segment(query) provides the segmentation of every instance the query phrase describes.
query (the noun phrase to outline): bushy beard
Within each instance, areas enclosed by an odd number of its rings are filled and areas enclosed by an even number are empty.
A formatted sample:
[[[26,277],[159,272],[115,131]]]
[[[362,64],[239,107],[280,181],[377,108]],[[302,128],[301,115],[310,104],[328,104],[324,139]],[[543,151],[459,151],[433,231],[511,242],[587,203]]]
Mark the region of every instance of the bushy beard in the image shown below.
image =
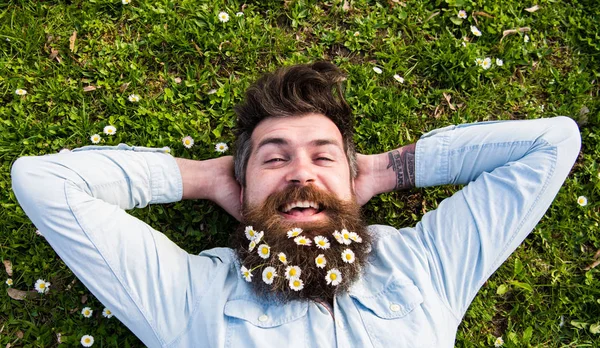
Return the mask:
[[[361,210],[355,200],[343,201],[331,194],[310,186],[291,186],[283,191],[269,196],[261,206],[252,206],[245,198],[242,210],[242,223],[232,237],[232,246],[236,251],[241,265],[252,273],[251,283],[254,290],[259,296],[270,298],[281,302],[316,299],[331,301],[337,293],[346,291],[358,278],[367,260],[367,256],[371,248],[371,238],[361,214]],[[280,211],[285,205],[296,201],[310,201],[319,203],[321,213],[327,217],[314,222],[296,222],[285,219]],[[298,266],[301,271],[300,279],[303,283],[302,290],[294,290],[291,281],[285,277],[287,266]],[[296,244],[293,238],[288,237],[288,231],[299,227],[303,230],[299,235],[311,240],[310,246]],[[254,231],[265,233],[250,252],[250,240],[246,235],[246,227],[251,225]],[[263,271],[268,267],[273,267],[277,274],[270,285],[263,280]],[[331,269],[340,271],[342,280],[339,284],[329,278],[329,284],[326,278]],[[329,249],[318,248],[315,240],[317,236],[327,237],[329,244]],[[270,255],[266,258],[260,257],[260,248],[264,243],[270,247]],[[344,262],[343,255],[348,249],[354,254],[353,262]],[[322,254],[326,261],[326,265],[320,269],[314,260]],[[339,241],[332,235],[335,231],[347,233]],[[283,263],[277,256],[284,252],[288,263]],[[348,239],[349,234],[354,240]]]

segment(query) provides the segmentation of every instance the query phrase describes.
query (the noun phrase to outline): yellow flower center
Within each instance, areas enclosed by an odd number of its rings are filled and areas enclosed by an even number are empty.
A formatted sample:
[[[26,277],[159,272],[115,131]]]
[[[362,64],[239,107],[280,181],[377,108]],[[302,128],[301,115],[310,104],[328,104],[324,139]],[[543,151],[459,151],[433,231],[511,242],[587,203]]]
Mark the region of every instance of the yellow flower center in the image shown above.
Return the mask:
[[[268,278],[266,279],[271,279],[273,274],[271,273],[273,272],[267,272],[266,277]]]
[[[45,284],[43,283],[41,283],[40,286],[40,288],[43,288],[41,289],[45,288]]]
[[[186,139],[185,142],[186,145],[190,144],[190,140],[188,139]]]
[[[291,269],[289,272],[290,277],[291,276],[295,276],[296,275],[296,271],[295,269]]]
[[[86,338],[83,340],[87,343],[90,343],[91,342],[90,338]]]
[[[349,254],[350,253],[346,254],[346,259],[349,260],[351,259],[351,255]]]
[[[318,260],[317,258],[317,263],[319,264],[323,263],[323,259],[319,258]]]
[[[295,280],[293,283],[293,284],[295,287],[299,287],[300,286],[300,282],[299,280]]]
[[[262,249],[262,253],[264,254],[268,254],[268,248],[267,247],[263,247]]]
[[[331,280],[335,280],[337,279],[337,275],[335,273],[331,273],[333,274],[330,274],[330,278]]]
[[[324,246],[325,244],[326,243],[322,240],[318,242],[319,245]]]

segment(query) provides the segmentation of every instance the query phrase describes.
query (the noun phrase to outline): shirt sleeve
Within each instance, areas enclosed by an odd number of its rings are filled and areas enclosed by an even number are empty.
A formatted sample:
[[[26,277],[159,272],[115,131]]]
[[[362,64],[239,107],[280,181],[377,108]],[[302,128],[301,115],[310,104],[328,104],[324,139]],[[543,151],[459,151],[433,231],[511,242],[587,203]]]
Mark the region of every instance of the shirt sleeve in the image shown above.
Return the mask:
[[[479,289],[487,279],[509,256],[533,229],[550,205],[567,176],[577,157],[580,147],[580,134],[576,123],[568,117],[515,121],[499,121],[450,126],[427,133],[416,144],[416,184],[420,187],[449,184],[467,184],[461,190],[441,202],[436,210],[428,212],[416,227],[423,240],[433,284],[439,294],[458,318],[462,317]]]
[[[214,258],[188,254],[162,234],[143,222],[126,213],[124,209],[141,208],[149,204],[174,202],[182,199],[182,178],[175,160],[163,150],[133,147],[122,144],[116,147],[85,146],[70,153],[18,158],[11,171],[13,189],[22,208],[61,258],[86,287],[148,346],[162,346],[181,333],[211,277],[220,267],[220,261]]]

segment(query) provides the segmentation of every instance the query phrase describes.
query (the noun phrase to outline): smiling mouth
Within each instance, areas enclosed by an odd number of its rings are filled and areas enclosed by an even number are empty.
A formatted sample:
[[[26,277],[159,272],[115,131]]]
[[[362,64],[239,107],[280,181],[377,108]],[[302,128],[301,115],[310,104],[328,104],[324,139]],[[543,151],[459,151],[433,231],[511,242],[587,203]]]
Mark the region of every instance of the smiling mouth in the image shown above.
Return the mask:
[[[283,205],[279,207],[278,211],[282,214],[284,218],[288,219],[299,220],[309,219],[317,216],[325,210],[323,205],[313,201],[295,201]]]

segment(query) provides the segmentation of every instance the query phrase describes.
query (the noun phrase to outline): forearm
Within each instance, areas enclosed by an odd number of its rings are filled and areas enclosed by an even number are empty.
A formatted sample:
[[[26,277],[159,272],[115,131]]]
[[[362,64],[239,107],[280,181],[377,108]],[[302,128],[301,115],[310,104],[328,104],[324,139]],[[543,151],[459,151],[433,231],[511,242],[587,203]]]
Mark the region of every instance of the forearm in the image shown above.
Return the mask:
[[[413,143],[393,150],[388,152],[370,156],[369,160],[372,161],[372,168],[374,168],[373,181],[376,185],[375,190],[376,194],[409,189],[415,186],[415,152],[416,144]]]
[[[233,162],[230,157],[222,157],[224,158],[211,159],[202,161],[179,158],[175,159],[181,174],[183,186],[183,199],[205,199],[214,200],[215,195],[215,191],[220,185],[219,180],[229,173],[233,173]]]

